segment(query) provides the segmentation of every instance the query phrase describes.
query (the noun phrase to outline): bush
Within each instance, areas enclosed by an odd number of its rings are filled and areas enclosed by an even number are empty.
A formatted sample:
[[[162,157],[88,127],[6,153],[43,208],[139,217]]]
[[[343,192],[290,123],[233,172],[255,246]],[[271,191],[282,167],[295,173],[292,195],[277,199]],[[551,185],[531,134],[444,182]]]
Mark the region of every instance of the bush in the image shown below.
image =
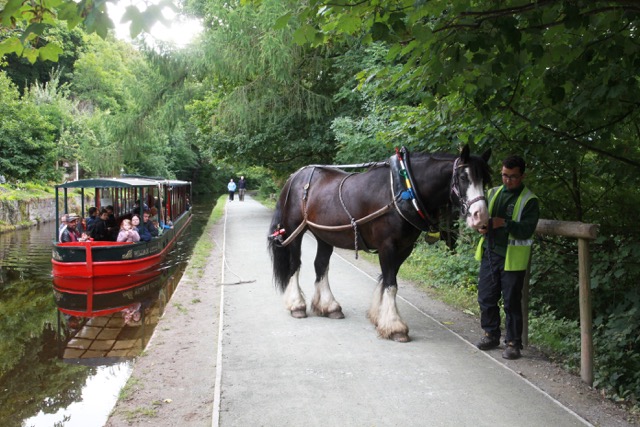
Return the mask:
[[[404,269],[407,275],[419,276],[421,281],[426,282],[431,286],[437,288],[454,287],[475,293],[477,289],[478,262],[474,259],[475,247],[477,240],[467,231],[463,230],[459,236],[455,252],[448,248],[444,241],[440,240],[434,244],[429,244],[422,240],[418,240],[413,252],[406,262],[408,268]],[[415,275],[408,271],[413,270]]]
[[[580,340],[579,326],[577,321],[557,317],[555,312],[547,305],[535,315],[529,318],[529,336],[530,342],[548,355],[554,360],[560,362],[567,369],[574,372],[579,371],[580,361],[580,351],[581,347]]]

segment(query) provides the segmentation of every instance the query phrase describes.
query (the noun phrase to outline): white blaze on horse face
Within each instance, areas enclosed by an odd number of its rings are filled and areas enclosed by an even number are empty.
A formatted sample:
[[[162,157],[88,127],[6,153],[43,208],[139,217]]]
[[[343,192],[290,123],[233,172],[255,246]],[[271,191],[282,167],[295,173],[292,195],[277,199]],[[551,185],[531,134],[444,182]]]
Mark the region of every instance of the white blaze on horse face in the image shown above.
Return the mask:
[[[468,208],[469,210],[466,220],[469,227],[475,229],[479,229],[488,223],[488,210],[486,202],[484,199],[484,191],[482,182],[474,182],[472,181],[466,191],[466,203],[473,202]],[[467,170],[468,176],[471,176],[468,169]]]

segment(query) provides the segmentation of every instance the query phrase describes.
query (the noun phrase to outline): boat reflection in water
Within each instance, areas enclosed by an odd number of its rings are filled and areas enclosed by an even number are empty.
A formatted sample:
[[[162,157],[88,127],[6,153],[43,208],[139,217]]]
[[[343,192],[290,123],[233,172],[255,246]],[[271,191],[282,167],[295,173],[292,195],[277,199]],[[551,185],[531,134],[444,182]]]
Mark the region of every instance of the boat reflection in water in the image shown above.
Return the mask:
[[[58,355],[66,361],[75,361],[82,364],[96,364],[115,363],[138,356],[144,349],[173,292],[179,281],[185,266],[166,268],[161,265],[159,269],[129,276],[119,276],[84,278],[68,278],[54,277],[53,281],[55,302],[58,308]],[[96,283],[96,281],[110,280],[110,292],[93,292],[94,289],[105,289],[104,283]]]
[[[55,300],[58,308],[58,341],[65,344],[60,352],[64,358],[84,359],[133,357],[142,351],[146,343],[145,331],[155,325],[174,286],[165,285],[173,274],[166,264],[171,252],[191,223],[192,218],[191,195],[191,182],[153,177],[124,175],[119,178],[94,178],[67,182],[55,186],[56,204],[56,228],[51,259]],[[97,219],[88,235],[76,232],[78,214],[69,211],[79,196],[81,212],[85,212],[86,193],[93,192],[92,205],[100,209],[101,219]],[[141,217],[140,229],[148,229],[147,238],[141,235],[137,241],[123,241],[117,237],[123,223],[135,216]],[[71,221],[61,223],[65,215]]]

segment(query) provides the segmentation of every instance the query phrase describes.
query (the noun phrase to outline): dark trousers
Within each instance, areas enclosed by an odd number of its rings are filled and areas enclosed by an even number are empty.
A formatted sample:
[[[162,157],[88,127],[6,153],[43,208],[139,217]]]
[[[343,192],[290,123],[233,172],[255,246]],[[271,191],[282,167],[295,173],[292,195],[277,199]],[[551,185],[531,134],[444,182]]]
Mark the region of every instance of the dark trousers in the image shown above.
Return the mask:
[[[229,200],[233,201],[234,199],[234,191],[229,191]]]
[[[514,342],[517,346],[521,347],[523,325],[522,304],[522,290],[526,271],[504,271],[505,258],[489,250],[485,250],[481,262],[478,284],[478,301],[481,313],[481,327],[490,336],[499,338],[501,334],[500,324],[501,320],[500,315],[499,301],[502,295],[504,308],[506,333],[505,342]]]

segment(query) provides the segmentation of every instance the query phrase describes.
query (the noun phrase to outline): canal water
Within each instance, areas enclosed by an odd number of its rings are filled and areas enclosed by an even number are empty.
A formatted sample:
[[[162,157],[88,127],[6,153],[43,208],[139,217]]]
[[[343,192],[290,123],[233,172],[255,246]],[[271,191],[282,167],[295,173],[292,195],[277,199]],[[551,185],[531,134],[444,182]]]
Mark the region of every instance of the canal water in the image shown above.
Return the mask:
[[[51,271],[51,244],[56,222],[51,222],[30,228],[0,235],[0,427],[99,427],[103,426],[131,372],[133,358],[141,353],[183,272],[195,244],[202,234],[215,202],[213,198],[199,200],[195,198],[193,208],[193,220],[165,260],[154,297],[136,303],[128,310],[104,317],[72,319],[59,314],[54,298]],[[98,337],[110,335],[109,348]]]

